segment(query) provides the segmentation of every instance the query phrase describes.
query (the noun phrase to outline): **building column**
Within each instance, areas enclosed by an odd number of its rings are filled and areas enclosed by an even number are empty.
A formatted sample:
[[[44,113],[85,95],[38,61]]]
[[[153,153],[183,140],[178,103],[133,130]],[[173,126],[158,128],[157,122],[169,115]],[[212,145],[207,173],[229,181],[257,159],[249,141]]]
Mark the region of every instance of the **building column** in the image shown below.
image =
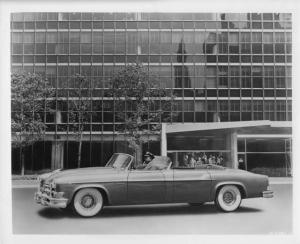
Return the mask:
[[[51,160],[51,169],[53,170],[61,168],[63,168],[64,149],[64,142],[60,141],[53,141],[52,143]]]
[[[231,138],[230,148],[231,154],[231,159],[232,163],[231,167],[237,169],[238,167],[238,158],[237,141],[237,133],[236,131],[232,131],[230,136]]]
[[[166,123],[162,123],[161,126],[161,156],[167,156],[167,142],[166,127]]]

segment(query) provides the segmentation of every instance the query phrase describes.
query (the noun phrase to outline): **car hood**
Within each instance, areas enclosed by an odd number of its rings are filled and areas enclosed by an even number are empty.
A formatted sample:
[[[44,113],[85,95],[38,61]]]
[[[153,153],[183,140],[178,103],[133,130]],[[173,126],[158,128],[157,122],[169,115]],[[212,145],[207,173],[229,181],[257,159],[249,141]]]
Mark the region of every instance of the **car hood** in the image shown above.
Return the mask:
[[[57,183],[68,183],[87,182],[96,181],[98,182],[102,180],[107,180],[107,178],[111,178],[112,175],[117,175],[120,171],[120,170],[108,167],[90,167],[88,168],[71,169],[65,170],[61,170],[61,169],[45,174],[39,176],[40,179],[45,181],[50,182],[54,180]]]

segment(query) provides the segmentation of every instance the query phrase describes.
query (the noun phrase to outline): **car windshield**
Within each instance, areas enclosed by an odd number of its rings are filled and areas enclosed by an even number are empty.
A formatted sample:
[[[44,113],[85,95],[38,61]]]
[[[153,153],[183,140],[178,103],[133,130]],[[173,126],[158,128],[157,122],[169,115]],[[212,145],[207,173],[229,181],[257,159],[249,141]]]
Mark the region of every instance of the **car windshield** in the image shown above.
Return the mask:
[[[157,156],[143,169],[146,170],[163,170],[168,168],[171,162],[169,158],[167,157],[161,156]]]
[[[126,154],[114,154],[110,159],[108,162],[105,167],[109,167],[121,169],[125,169],[129,164],[131,160],[131,156]]]

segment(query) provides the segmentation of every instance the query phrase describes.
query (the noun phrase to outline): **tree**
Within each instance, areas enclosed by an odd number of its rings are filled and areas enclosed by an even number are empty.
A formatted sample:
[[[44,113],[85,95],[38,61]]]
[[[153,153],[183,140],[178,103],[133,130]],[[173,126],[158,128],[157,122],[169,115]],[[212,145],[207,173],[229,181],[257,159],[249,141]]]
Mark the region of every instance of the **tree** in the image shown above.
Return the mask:
[[[50,97],[53,95],[53,91],[47,81],[42,77],[40,75],[28,73],[15,73],[11,75],[11,101],[12,111],[14,111],[11,116],[12,147],[20,148],[21,152],[21,174],[24,175],[25,168],[24,157],[24,147],[31,145],[42,138],[46,129],[43,117],[43,112],[49,108],[51,101]]]
[[[167,90],[158,86],[158,81],[156,77],[140,64],[136,63],[125,67],[113,76],[110,82],[110,86],[111,94],[114,98],[114,107],[116,120],[124,124],[116,128],[117,130],[125,135],[130,147],[135,151],[137,160],[141,160],[142,156],[142,144],[148,141],[149,135],[157,135],[161,130],[161,122],[166,122],[170,120],[171,116],[171,109],[173,98],[171,95],[168,96]]]
[[[77,162],[77,167],[80,168],[81,164],[81,156],[82,148],[83,134],[85,127],[89,124],[91,117],[91,94],[92,90],[90,86],[90,83],[84,76],[78,75],[73,76],[75,84],[75,89],[70,90],[69,107],[69,123],[71,124],[70,129],[75,133],[76,139],[78,143]]]

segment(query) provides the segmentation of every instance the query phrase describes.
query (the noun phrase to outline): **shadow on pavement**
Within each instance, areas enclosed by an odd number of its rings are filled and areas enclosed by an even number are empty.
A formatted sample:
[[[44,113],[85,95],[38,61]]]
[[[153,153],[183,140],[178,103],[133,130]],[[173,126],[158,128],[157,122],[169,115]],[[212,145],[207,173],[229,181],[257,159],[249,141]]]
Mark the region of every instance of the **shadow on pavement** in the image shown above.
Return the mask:
[[[104,207],[100,214],[92,218],[109,218],[120,217],[151,216],[174,215],[183,214],[181,215],[210,214],[228,214],[217,210],[214,204],[207,204],[200,206],[191,206],[188,204],[173,205],[167,204],[169,205],[146,205],[128,206],[124,206]],[[38,213],[41,217],[52,219],[69,218],[82,218],[69,209],[42,208],[44,209],[39,210]],[[238,210],[230,214],[248,213],[261,212],[262,210],[255,208],[243,207],[241,206]]]

